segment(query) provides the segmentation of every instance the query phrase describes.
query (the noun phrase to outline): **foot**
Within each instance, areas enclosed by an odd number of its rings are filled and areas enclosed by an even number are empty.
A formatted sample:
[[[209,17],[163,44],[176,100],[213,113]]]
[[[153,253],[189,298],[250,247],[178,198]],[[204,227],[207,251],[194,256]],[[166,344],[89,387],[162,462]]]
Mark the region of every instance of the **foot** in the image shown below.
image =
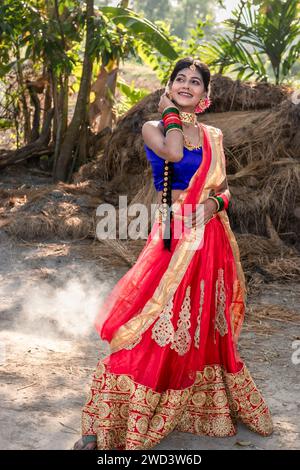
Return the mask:
[[[82,436],[74,445],[73,450],[96,450],[97,448],[97,443],[96,436]]]

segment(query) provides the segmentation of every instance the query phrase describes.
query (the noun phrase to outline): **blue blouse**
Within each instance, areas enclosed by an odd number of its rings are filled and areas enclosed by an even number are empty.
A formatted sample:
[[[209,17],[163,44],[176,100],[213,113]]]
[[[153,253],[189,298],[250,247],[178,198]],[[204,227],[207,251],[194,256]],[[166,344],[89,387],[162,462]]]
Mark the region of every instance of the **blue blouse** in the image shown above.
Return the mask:
[[[190,150],[183,146],[183,158],[178,162],[173,162],[173,169],[174,167],[172,182],[172,189],[185,189],[188,187],[190,180],[199,167],[202,161],[202,146],[198,149]],[[145,144],[144,145],[147,159],[151,164],[155,188],[158,192],[163,190],[163,183],[164,159],[160,157],[151,149]]]

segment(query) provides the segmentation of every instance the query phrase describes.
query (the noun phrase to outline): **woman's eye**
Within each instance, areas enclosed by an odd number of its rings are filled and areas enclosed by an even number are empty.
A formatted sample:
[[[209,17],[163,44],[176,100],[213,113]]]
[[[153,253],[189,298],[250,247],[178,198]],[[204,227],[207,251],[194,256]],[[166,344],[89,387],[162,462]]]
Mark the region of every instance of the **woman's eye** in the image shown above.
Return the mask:
[[[195,84],[200,85],[200,82],[196,80],[193,80],[192,83]],[[184,78],[180,77],[175,80],[177,81],[182,81],[183,79]]]

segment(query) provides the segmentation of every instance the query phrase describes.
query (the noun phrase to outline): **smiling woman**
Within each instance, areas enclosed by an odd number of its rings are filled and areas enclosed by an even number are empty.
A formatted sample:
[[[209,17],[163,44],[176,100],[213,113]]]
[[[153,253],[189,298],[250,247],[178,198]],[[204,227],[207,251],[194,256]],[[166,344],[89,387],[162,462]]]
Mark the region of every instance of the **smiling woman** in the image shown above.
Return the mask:
[[[152,165],[155,187],[162,195],[161,203],[148,239],[134,266],[122,277],[102,304],[96,320],[96,327],[102,339],[110,343],[111,354],[98,362],[88,397],[82,413],[82,437],[74,447],[78,449],[148,449],[153,447],[174,430],[215,437],[233,436],[237,431],[237,420],[243,421],[253,431],[263,436],[271,435],[273,427],[269,409],[238,352],[237,344],[244,318],[246,302],[246,286],[238,247],[226,212],[231,197],[226,178],[226,165],[221,130],[198,122],[195,111],[204,110],[209,102],[210,73],[206,65],[192,58],[184,58],[177,62],[170,78],[167,91],[161,98],[159,104],[162,120],[145,122],[142,131],[147,155]],[[201,136],[201,148],[189,150],[184,144],[187,135],[194,146],[198,146],[199,132]],[[187,224],[186,209],[191,209],[193,213],[192,228]],[[184,228],[179,238],[176,232],[178,225]]]

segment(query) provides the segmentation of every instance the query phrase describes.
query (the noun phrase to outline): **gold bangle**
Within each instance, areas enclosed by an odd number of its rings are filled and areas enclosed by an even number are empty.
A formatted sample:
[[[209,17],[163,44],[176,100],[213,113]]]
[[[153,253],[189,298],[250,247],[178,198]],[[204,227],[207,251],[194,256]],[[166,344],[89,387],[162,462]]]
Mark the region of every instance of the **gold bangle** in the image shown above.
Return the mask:
[[[209,196],[208,199],[213,199],[217,204],[217,209],[216,211],[217,213],[220,209],[220,204],[218,200],[218,199],[213,196]]]
[[[178,128],[172,128],[168,129],[165,135],[166,135],[170,132],[176,130],[180,131],[182,134],[183,136],[183,132],[182,129]]]

